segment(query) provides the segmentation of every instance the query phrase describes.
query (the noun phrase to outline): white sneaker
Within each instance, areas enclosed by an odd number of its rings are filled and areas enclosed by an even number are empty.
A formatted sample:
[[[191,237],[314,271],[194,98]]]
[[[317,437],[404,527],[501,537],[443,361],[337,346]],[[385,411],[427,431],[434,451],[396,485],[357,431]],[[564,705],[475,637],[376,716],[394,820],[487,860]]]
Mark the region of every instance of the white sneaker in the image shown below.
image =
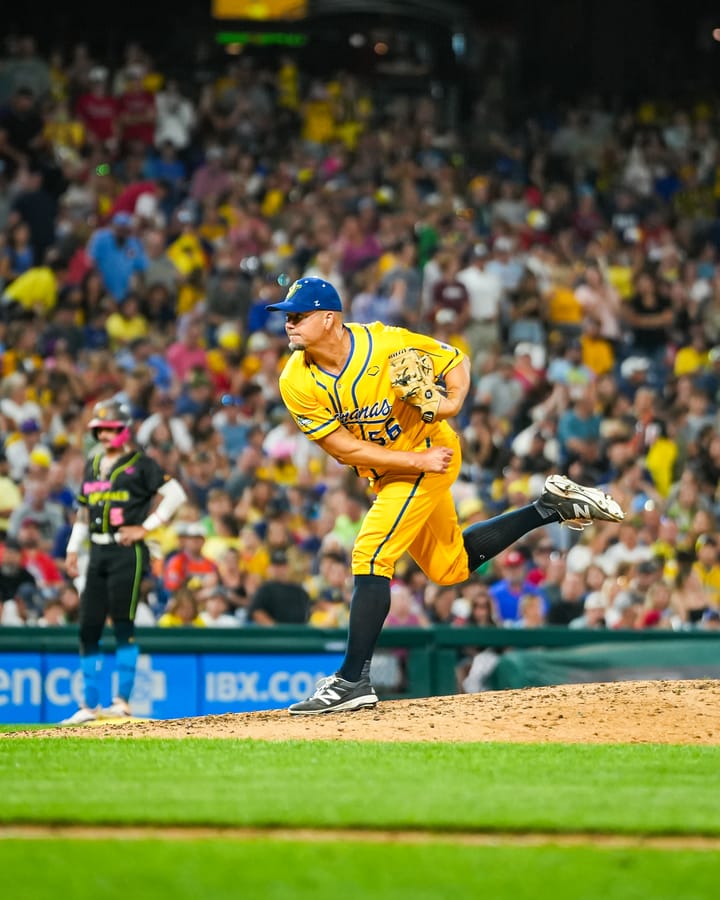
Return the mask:
[[[115,698],[110,706],[103,708],[99,714],[101,718],[130,718],[132,715],[129,704],[124,700],[120,698]]]
[[[599,489],[581,485],[564,476],[555,474],[547,477],[539,503],[554,510],[560,515],[562,522],[572,530],[581,531],[595,520],[619,522],[626,516],[618,503],[608,494]]]
[[[96,721],[98,718],[98,711],[85,707],[80,707],[75,713],[65,719],[60,721],[58,724],[62,726],[72,726],[85,724],[89,722]]]

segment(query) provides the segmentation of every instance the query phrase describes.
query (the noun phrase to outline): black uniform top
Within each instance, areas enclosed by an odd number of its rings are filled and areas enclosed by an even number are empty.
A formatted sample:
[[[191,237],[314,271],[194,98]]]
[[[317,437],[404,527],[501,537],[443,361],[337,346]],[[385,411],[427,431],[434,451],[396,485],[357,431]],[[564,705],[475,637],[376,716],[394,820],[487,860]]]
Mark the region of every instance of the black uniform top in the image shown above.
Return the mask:
[[[105,476],[100,475],[101,453],[86,462],[81,489],[76,500],[88,510],[89,529],[91,533],[103,533],[114,532],[122,525],[140,525],[148,515],[153,497],[162,485],[169,480],[155,460],[140,451],[134,450],[119,457],[112,470]]]
[[[307,624],[310,612],[310,597],[303,587],[295,583],[270,580],[261,585],[256,592],[248,609],[248,619],[252,621],[252,615],[255,610],[263,610],[276,622],[280,624]]]

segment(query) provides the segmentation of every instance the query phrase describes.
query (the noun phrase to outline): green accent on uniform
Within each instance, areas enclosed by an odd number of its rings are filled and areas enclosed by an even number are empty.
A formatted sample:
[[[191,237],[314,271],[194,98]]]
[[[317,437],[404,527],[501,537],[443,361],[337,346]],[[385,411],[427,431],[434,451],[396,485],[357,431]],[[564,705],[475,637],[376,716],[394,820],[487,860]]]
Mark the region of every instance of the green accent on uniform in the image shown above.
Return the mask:
[[[131,622],[134,618],[139,598],[143,567],[142,562],[142,546],[141,542],[134,543],[135,557],[135,572],[132,591],[129,615]]]
[[[109,480],[110,484],[112,485],[118,476],[137,461],[141,455],[140,452],[136,452],[123,464],[115,469],[110,473]],[[109,498],[105,503],[103,514],[103,532],[106,533],[110,531],[109,524],[109,514],[111,501]]]

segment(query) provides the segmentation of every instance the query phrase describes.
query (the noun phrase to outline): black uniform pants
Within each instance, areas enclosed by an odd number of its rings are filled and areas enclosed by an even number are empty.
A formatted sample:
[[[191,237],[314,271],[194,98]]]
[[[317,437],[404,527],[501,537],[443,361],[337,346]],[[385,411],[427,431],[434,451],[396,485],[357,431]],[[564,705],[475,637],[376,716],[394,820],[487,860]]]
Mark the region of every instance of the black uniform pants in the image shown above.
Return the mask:
[[[140,594],[141,581],[149,566],[149,551],[142,541],[127,547],[115,543],[106,545],[91,544],[85,588],[82,594],[80,608],[80,646],[85,653],[97,652],[104,624],[109,615],[112,620],[118,643],[127,643],[133,634],[133,622]]]

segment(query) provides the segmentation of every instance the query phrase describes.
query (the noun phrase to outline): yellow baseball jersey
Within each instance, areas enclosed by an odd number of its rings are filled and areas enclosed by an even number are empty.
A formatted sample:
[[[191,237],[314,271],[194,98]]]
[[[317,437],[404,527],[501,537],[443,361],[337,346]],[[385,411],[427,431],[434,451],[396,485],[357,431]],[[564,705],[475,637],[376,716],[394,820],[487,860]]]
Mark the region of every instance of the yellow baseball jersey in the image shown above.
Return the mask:
[[[396,351],[411,347],[429,355],[433,362],[436,380],[442,381],[443,376],[463,360],[462,351],[429,337],[378,322],[370,324],[345,324],[351,338],[351,349],[346,365],[338,375],[328,373],[315,364],[303,350],[293,353],[279,376],[282,398],[301,431],[311,440],[318,440],[342,426],[361,440],[376,442],[390,449],[420,451],[432,446],[450,446],[456,451],[447,473],[386,474],[381,470],[357,469],[357,474],[371,480],[377,495],[352,548],[352,573],[393,576],[395,563],[407,550],[433,582],[444,584],[457,583],[469,577],[467,558],[450,489],[460,470],[460,450],[458,438],[446,421],[423,423],[418,409],[397,398],[390,383],[388,357]]]
[[[281,374],[279,386],[285,404],[301,431],[312,440],[320,439],[340,427],[344,427],[359,439],[376,442],[389,448],[400,450],[420,450],[432,445],[449,446],[454,432],[446,422],[424,423],[417,408],[398,399],[390,383],[388,358],[393,352],[412,347],[428,354],[433,361],[436,380],[460,363],[463,358],[461,351],[427,336],[377,322],[368,325],[351,323],[345,325],[351,336],[351,350],[346,365],[339,375],[329,374],[308,359],[304,351],[292,353]],[[358,474],[373,481],[382,476],[383,472],[361,469]]]

